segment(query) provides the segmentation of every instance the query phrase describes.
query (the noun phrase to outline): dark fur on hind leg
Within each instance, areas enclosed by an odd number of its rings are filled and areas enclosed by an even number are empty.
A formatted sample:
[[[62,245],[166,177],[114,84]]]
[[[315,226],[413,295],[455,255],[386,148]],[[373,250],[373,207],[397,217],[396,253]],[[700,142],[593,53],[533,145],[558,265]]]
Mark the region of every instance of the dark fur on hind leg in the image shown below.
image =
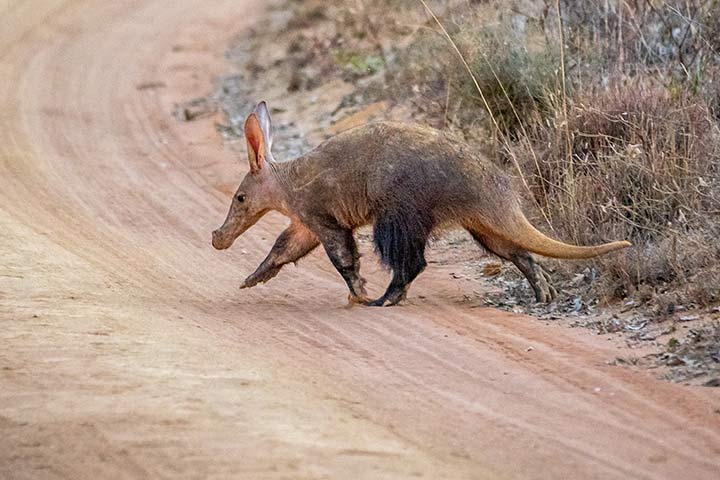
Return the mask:
[[[374,227],[374,242],[382,263],[393,271],[393,277],[384,295],[376,300],[367,304],[373,306],[394,305],[405,299],[409,285],[424,269],[427,264],[424,257],[425,246],[433,226],[432,220],[418,211],[405,210],[401,213],[385,213],[377,217]]]

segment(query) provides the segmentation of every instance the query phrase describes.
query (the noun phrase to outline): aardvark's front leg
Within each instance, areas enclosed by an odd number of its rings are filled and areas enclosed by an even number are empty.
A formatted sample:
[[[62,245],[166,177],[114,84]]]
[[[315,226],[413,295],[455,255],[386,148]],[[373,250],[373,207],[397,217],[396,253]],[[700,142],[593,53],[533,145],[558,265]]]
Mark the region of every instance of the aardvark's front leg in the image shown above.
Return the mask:
[[[366,291],[364,286],[366,282],[360,275],[360,257],[352,230],[342,227],[334,221],[328,221],[324,224],[316,226],[321,241],[331,261],[346,282],[350,292],[348,299],[351,305],[357,303],[364,304],[368,302]]]
[[[277,238],[275,243],[270,252],[254,273],[247,277],[240,288],[249,288],[254,286],[259,283],[265,283],[276,275],[285,264],[296,261],[308,254],[319,245],[319,241],[315,234],[313,233],[302,224],[294,222]]]

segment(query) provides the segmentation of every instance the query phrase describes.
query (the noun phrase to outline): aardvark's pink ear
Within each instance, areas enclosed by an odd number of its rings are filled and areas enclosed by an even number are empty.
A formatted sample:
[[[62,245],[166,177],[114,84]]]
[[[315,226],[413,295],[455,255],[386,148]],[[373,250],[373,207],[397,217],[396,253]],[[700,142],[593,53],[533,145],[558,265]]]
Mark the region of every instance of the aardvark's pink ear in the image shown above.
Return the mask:
[[[263,131],[266,144],[266,148],[270,158],[272,161],[272,153],[271,155],[273,140],[273,129],[272,122],[267,104],[265,101],[261,101],[256,106],[253,112],[257,117],[262,130]]]
[[[248,158],[251,172],[256,173],[260,171],[264,164],[266,157],[266,144],[262,129],[258,119],[254,112],[247,117],[244,128],[247,144]]]

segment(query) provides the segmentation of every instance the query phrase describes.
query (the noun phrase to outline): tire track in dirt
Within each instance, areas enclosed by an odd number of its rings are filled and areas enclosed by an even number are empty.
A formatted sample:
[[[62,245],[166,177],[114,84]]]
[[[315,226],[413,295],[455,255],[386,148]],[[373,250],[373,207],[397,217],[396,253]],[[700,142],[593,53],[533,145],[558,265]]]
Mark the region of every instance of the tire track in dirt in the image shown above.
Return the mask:
[[[0,355],[0,425],[5,433],[0,442],[0,477],[17,478],[192,476],[263,478],[336,478],[356,471],[356,478],[403,478],[422,473],[428,478],[712,478],[720,468],[719,401],[717,392],[663,383],[644,374],[603,364],[615,356],[614,346],[598,337],[487,309],[473,309],[456,301],[468,287],[427,273],[417,281],[411,306],[376,310],[343,308],[344,288],[320,251],[262,288],[239,292],[236,287],[263,257],[285,222],[273,215],[248,232],[230,252],[211,251],[208,233],[223,220],[227,186],[241,175],[233,155],[223,149],[210,119],[179,125],[169,116],[173,103],[205,93],[212,75],[223,70],[222,52],[233,33],[262,15],[261,2],[221,0],[198,7],[197,2],[160,0],[17,2],[1,32],[0,69],[4,116],[0,117],[0,301],[3,351]],[[386,276],[368,264],[376,291]],[[138,83],[164,81],[166,88],[137,90]]]

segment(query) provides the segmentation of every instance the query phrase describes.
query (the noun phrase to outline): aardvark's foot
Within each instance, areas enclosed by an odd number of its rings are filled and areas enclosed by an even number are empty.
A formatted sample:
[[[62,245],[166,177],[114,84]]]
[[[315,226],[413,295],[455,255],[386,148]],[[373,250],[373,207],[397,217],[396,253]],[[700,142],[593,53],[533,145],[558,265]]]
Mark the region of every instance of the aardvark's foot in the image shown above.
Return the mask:
[[[536,296],[536,302],[541,303],[549,303],[557,298],[558,293],[551,283],[551,279],[548,273],[542,267],[538,265],[537,268],[538,279],[537,284],[533,286]]]
[[[406,299],[407,294],[407,290],[397,290],[391,293],[387,293],[381,297],[375,300],[365,303],[366,306],[372,306],[376,307],[387,306],[393,306],[397,305],[402,301]]]
[[[279,273],[280,269],[279,267],[273,267],[275,268],[270,268],[259,270],[248,276],[240,287],[240,289],[249,288],[253,287],[259,283],[264,283],[268,281],[274,277]]]
[[[349,292],[348,297],[348,302],[347,307],[349,308],[355,305],[367,305],[370,301],[365,294],[359,295],[355,295]]]

